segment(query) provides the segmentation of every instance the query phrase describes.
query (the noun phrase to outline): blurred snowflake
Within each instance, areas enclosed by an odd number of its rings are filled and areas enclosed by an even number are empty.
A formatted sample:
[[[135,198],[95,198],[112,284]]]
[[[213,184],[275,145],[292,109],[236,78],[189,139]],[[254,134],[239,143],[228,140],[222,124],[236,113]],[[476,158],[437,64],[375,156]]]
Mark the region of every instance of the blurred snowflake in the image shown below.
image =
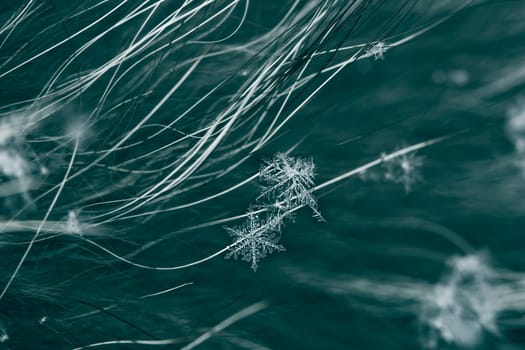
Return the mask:
[[[426,347],[434,349],[439,348],[442,343],[458,345],[462,347],[473,348],[481,342],[483,332],[487,331],[493,334],[498,334],[496,323],[497,314],[502,310],[502,297],[493,283],[495,272],[486,262],[483,257],[474,255],[453,258],[449,262],[451,269],[450,273],[438,283],[424,301],[420,314],[421,324]]]
[[[76,234],[80,234],[82,233],[81,226],[78,216],[79,214],[79,210],[69,210],[68,213],[66,224],[66,231],[67,233]]]
[[[406,193],[410,192],[415,184],[422,181],[421,168],[423,165],[423,157],[417,156],[415,152],[404,154],[398,157],[384,161],[383,166],[385,170],[384,180],[403,184]]]
[[[375,60],[381,59],[382,60],[384,59],[384,55],[386,51],[387,51],[389,47],[383,42],[381,41],[376,41],[378,42],[374,42],[370,48],[366,50],[366,56],[373,56]]]
[[[513,162],[521,171],[525,177],[525,98],[522,97],[507,110],[507,120],[505,128],[508,137],[514,146],[515,152]]]
[[[281,237],[280,233],[282,222],[282,217],[278,216],[272,215],[265,219],[261,219],[258,214],[249,213],[246,223],[231,228],[224,227],[233,239],[233,243],[225,258],[235,258],[242,257],[243,261],[251,262],[251,268],[256,271],[260,260],[275,251],[285,251],[285,248],[279,242]]]

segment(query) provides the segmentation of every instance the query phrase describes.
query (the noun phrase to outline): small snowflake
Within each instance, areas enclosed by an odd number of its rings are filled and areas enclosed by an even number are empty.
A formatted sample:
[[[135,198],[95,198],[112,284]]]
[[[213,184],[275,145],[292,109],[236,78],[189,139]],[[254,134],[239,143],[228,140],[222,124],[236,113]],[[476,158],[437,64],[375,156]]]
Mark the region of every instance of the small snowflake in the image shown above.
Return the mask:
[[[29,171],[29,165],[26,161],[18,152],[13,149],[8,149],[0,148],[0,174],[7,177],[21,179],[27,176]]]
[[[261,219],[257,214],[250,213],[246,223],[232,228],[225,227],[226,231],[232,236],[233,240],[231,247],[225,258],[230,258],[233,256],[235,260],[240,256],[244,261],[251,262],[251,268],[256,271],[260,260],[275,251],[283,251],[286,249],[279,243],[280,239],[280,232],[282,221],[282,217],[275,216],[271,216],[265,219]]]
[[[6,329],[2,326],[4,325],[0,326],[0,343],[3,343],[8,341],[9,340],[9,336]]]
[[[263,190],[259,198],[266,198],[278,202],[277,208],[287,210],[292,209],[298,206],[309,206],[314,212],[315,216],[322,218],[317,206],[317,202],[312,193],[312,189],[314,186],[315,166],[313,160],[308,158],[291,157],[283,153],[277,153],[274,158],[266,162],[260,172],[260,179],[263,184]]]
[[[388,47],[384,42],[380,41],[376,41],[378,42],[374,42],[370,48],[366,50],[367,57],[368,56],[373,56],[375,60],[381,59],[382,61],[384,58],[384,54],[388,49]]]
[[[422,177],[420,169],[423,165],[423,157],[417,156],[415,152],[412,153],[404,154],[384,162],[385,174],[384,176],[385,180],[403,184],[406,193],[410,192],[414,184],[422,181]]]
[[[78,218],[78,211],[76,210],[69,210],[66,225],[66,231],[67,233],[76,234],[80,234],[82,233],[81,229],[81,225]]]

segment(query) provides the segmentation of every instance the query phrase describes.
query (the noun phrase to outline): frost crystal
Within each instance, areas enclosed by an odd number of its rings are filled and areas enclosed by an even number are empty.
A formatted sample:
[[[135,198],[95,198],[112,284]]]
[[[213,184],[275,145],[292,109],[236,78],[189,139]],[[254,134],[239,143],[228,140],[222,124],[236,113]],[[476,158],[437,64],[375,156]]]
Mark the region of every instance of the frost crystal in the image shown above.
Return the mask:
[[[233,256],[236,260],[240,256],[244,261],[251,262],[251,268],[256,272],[259,261],[274,251],[284,251],[285,247],[279,244],[280,238],[280,230],[282,222],[282,217],[276,216],[272,216],[263,220],[256,214],[250,213],[245,224],[233,227],[224,227],[233,239],[233,243],[229,251],[225,257],[229,258]]]
[[[263,190],[259,198],[273,199],[277,204],[273,205],[279,210],[289,210],[299,206],[309,206],[314,212],[315,216],[322,219],[321,215],[317,207],[317,201],[311,192],[314,185],[315,167],[314,163],[312,159],[294,157],[290,157],[283,153],[277,153],[274,158],[266,162],[260,172],[260,179],[263,184]]]
[[[422,181],[422,177],[420,169],[423,165],[423,157],[418,156],[414,153],[410,153],[408,154],[404,154],[398,157],[385,161],[383,165],[386,171],[384,176],[385,180],[403,184],[406,193],[410,192],[414,184]]]

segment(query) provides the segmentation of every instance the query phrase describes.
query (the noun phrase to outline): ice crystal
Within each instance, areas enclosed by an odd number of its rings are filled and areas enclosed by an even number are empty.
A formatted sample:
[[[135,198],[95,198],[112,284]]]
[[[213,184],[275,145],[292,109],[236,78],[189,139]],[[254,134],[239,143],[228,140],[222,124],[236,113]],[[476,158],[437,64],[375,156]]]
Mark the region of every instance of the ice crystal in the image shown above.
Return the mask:
[[[383,164],[385,171],[384,177],[386,181],[403,184],[406,193],[410,192],[414,184],[422,181],[421,168],[423,165],[423,157],[417,156],[415,152],[405,154],[386,161]]]
[[[259,198],[271,199],[276,204],[272,203],[273,207],[277,208],[279,212],[289,210],[299,206],[309,206],[314,212],[315,216],[322,218],[317,206],[317,201],[311,192],[314,186],[315,166],[313,160],[310,158],[291,157],[283,153],[277,153],[272,160],[266,161],[260,172],[260,179],[263,186],[263,190]]]
[[[263,219],[256,214],[250,213],[247,218],[247,220],[244,224],[233,227],[224,227],[233,239],[233,243],[225,257],[228,258],[232,257],[236,259],[241,256],[243,260],[251,263],[251,268],[256,271],[260,260],[275,251],[283,251],[286,249],[279,243],[280,239],[280,232],[282,221],[282,217],[273,215]]]

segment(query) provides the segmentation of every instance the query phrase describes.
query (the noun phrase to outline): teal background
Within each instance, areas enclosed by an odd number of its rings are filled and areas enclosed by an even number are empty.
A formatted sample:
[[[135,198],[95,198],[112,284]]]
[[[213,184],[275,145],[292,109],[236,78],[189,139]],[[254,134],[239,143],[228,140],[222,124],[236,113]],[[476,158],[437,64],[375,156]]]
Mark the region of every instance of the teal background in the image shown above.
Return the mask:
[[[0,302],[0,321],[10,340],[0,345],[7,349],[69,349],[105,340],[179,338],[181,347],[232,314],[257,301],[267,300],[269,307],[234,324],[199,346],[204,349],[423,349],[418,300],[401,296],[395,301],[391,287],[409,279],[422,292],[439,281],[448,271],[447,259],[464,252],[428,227],[441,226],[454,232],[476,251],[488,255],[494,265],[519,274],[524,270],[525,176],[516,164],[525,156],[516,151],[506,129],[509,108],[520,105],[525,78],[525,3],[521,1],[477,1],[458,12],[439,25],[411,41],[387,51],[383,60],[363,59],[348,66],[265,145],[224,176],[139,210],[157,210],[190,202],[225,189],[256,173],[265,159],[296,145],[292,155],[314,158],[318,184],[400,148],[442,135],[451,138],[417,152],[424,157],[423,180],[407,194],[401,184],[350,178],[316,194],[326,223],[317,221],[304,207],[282,231],[286,252],[269,255],[254,273],[246,262],[216,258],[192,268],[170,272],[141,270],[118,261],[83,240],[65,234],[37,243],[10,290]],[[261,191],[256,180],[223,197],[179,211],[113,222],[90,231],[90,238],[123,256],[163,236],[166,240],[132,259],[138,263],[156,266],[173,266],[204,258],[231,243],[221,224],[190,231],[186,228],[244,213]],[[165,56],[160,55],[135,69],[117,89],[109,104],[152,90],[110,116],[97,118],[82,145],[73,169],[79,170],[95,158],[88,152],[104,150],[148,112],[181,75],[169,70],[173,65],[206,49],[186,44]],[[81,208],[80,217],[88,224],[115,207],[108,201],[131,198],[161,179],[166,172],[153,172],[137,176],[111,171],[107,168],[160,147],[179,135],[175,131],[137,147],[117,152],[101,166],[68,183],[50,219],[63,221],[70,209]],[[181,134],[200,128],[227,104],[225,100],[241,86],[240,70],[254,71],[260,61],[247,53],[204,60],[181,91],[159,113],[155,121],[165,124],[225,77],[231,77],[208,104],[199,106],[180,126]],[[325,48],[344,39],[346,45],[371,41],[385,28],[389,41],[442,19],[458,9],[460,1],[373,1],[363,15],[367,20],[345,39],[344,32],[337,32]],[[71,143],[45,139],[63,134],[68,122],[91,112],[104,85],[100,82],[30,130],[23,151],[51,170],[30,193],[34,199],[61,180],[71,154]],[[90,5],[57,0],[43,2],[41,11],[18,28],[0,50],[3,63],[14,54],[18,63],[94,21],[115,4],[110,4],[77,19],[67,17]],[[36,96],[61,62],[96,33],[96,28],[0,80],[1,118],[8,118],[16,103]],[[276,24],[292,2],[252,0],[244,26],[226,44],[237,45],[256,37]],[[500,336],[486,333],[478,349],[521,349],[525,343],[525,330],[520,309],[499,315]],[[100,64],[114,53],[114,47],[129,40],[133,23],[103,39],[67,69],[70,79]],[[0,281],[7,281],[34,231],[4,234],[0,247],[2,259]],[[174,148],[132,164],[137,168],[154,168],[167,164],[180,153]],[[0,217],[5,222],[26,205],[19,196],[2,197]],[[18,217],[24,220],[41,220],[53,196],[47,195]],[[375,281],[385,293],[383,298],[353,289],[355,280]],[[204,164],[201,174],[221,170],[241,159],[239,155]],[[0,24],[4,22],[22,2],[8,1],[0,4]],[[250,121],[229,135],[223,144],[238,147],[235,143],[254,123]],[[138,297],[188,282],[194,284],[155,298]],[[78,320],[69,318],[116,303],[120,307]],[[241,5],[223,27],[226,34],[236,26],[243,10]],[[85,198],[112,187],[110,194],[92,201]],[[128,142],[143,140],[151,130],[143,129]],[[454,83],[449,74],[459,71],[467,80]],[[180,4],[168,1],[159,18]],[[134,349],[141,345],[112,345],[107,348]],[[316,79],[296,101],[320,84]],[[134,0],[122,8],[127,11],[141,2]],[[333,60],[342,60],[347,53],[338,53]],[[324,64],[318,61],[311,68],[313,72]],[[384,28],[393,18],[396,25]],[[105,25],[119,17],[118,11]]]

